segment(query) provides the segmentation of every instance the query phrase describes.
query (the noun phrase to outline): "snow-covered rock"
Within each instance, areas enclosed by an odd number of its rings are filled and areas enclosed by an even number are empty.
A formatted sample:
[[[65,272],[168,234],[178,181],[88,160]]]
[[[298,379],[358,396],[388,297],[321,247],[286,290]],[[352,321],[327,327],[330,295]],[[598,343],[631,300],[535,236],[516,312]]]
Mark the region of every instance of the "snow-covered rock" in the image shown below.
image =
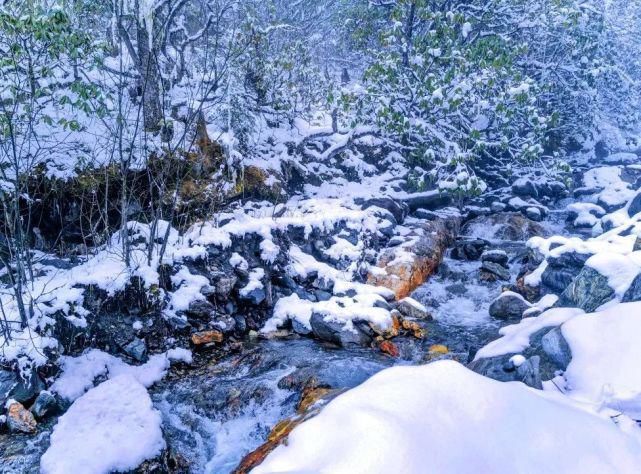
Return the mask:
[[[458,474],[474,469],[497,474],[521,472],[543,472],[551,474],[631,474],[641,471],[641,435],[638,428],[631,428],[629,434],[620,430],[613,421],[568,404],[561,396],[536,392],[518,383],[501,383],[479,376],[450,360],[417,367],[397,367],[385,370],[358,387],[340,396],[328,404],[319,415],[297,427],[289,436],[287,444],[279,446],[251,473],[258,474],[277,472],[376,473],[401,472],[408,474],[430,472]]]
[[[143,462],[160,455],[165,447],[161,426],[161,415],[153,407],[152,402],[144,386],[130,375],[122,375],[106,381],[91,390],[76,400],[64,415],[60,417],[51,435],[51,445],[41,458],[41,474],[66,474],[76,472],[86,474],[105,474],[116,471],[128,471],[136,468]]]

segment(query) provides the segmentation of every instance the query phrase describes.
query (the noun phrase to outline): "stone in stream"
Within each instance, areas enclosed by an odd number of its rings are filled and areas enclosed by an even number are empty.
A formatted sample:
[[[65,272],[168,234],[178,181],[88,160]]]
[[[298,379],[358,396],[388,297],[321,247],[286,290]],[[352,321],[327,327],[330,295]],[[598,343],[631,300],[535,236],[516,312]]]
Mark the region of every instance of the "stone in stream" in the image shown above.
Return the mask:
[[[343,347],[351,345],[356,345],[367,346],[371,343],[372,339],[371,335],[367,333],[363,325],[357,324],[359,323],[353,320],[353,330],[346,329],[344,324],[333,321],[323,314],[314,312],[310,318],[310,322],[314,336],[322,340],[336,344]]]
[[[45,387],[45,385],[36,372],[31,372],[29,379],[25,381],[13,371],[4,370],[0,369],[0,406],[4,406],[8,399],[12,399],[20,403],[24,403],[34,399]]]
[[[527,359],[523,356],[508,355],[479,359],[472,361],[467,367],[475,372],[497,381],[506,382],[518,381],[537,389],[542,389],[542,383],[540,373],[540,357],[535,355]]]
[[[458,260],[478,260],[482,255],[486,247],[489,245],[488,242],[482,239],[473,239],[471,240],[458,240],[451,252],[451,258]]]
[[[507,266],[508,262],[508,256],[506,252],[502,250],[495,249],[495,250],[485,250],[481,256],[481,261],[483,262],[487,261],[498,264],[503,266]]]
[[[591,267],[585,266],[560,296],[555,306],[560,307],[577,307],[582,309],[587,312],[593,312],[601,305],[611,300],[614,296],[614,291],[609,285],[608,278]]]
[[[32,413],[25,409],[22,404],[14,400],[7,401],[8,406],[7,409],[7,417],[6,421],[10,431],[16,433],[25,433],[30,434],[35,432],[37,428],[37,423]]]
[[[30,411],[34,416],[36,418],[41,419],[52,413],[56,412],[58,409],[58,404],[56,399],[52,393],[48,391],[42,391],[38,396],[31,407]]]
[[[531,307],[531,304],[526,301],[522,296],[517,293],[511,291],[507,291],[502,293],[499,297],[494,300],[490,306],[489,311],[490,316],[499,319],[508,319],[521,318],[524,312]]]
[[[509,281],[511,277],[509,270],[503,266],[489,261],[485,261],[481,263],[480,272],[480,277],[482,281],[489,281],[491,282],[499,280]]]
[[[409,318],[425,320],[432,320],[432,316],[426,308],[426,307],[414,299],[410,297],[406,297],[401,300],[397,303],[396,308],[402,315]]]
[[[485,239],[492,239],[516,241],[525,241],[534,236],[543,236],[545,231],[541,224],[526,217],[519,212],[503,212],[501,213],[478,217],[468,222],[463,228],[462,233],[469,236],[481,236]]]

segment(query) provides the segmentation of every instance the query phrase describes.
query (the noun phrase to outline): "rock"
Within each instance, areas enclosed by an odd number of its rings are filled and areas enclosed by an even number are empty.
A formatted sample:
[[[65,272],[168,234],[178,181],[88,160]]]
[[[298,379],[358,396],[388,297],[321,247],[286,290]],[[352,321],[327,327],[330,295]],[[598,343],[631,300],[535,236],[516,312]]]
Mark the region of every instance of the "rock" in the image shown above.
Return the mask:
[[[226,335],[233,333],[236,329],[236,318],[228,315],[217,315],[211,324],[212,327]]]
[[[397,300],[409,295],[438,269],[446,250],[456,235],[460,224],[460,217],[453,216],[423,223],[419,225],[412,225],[410,233],[406,236],[406,244],[391,248],[386,248],[381,254],[375,266],[370,267],[367,277],[367,283],[376,286],[382,286],[393,291]]]
[[[406,297],[401,300],[397,303],[396,309],[404,316],[409,318],[427,320],[431,320],[433,319],[431,315],[426,308],[422,304],[410,297]]]
[[[630,286],[625,293],[622,299],[622,303],[623,302],[641,301],[641,273],[635,277]]]
[[[480,269],[481,280],[486,281],[495,281],[500,280],[509,281],[511,277],[509,270],[504,267],[503,266],[489,261],[482,262]]]
[[[363,210],[371,207],[377,207],[388,211],[394,218],[397,224],[402,224],[409,211],[407,204],[386,197],[384,198],[375,198],[365,201],[361,206]]]
[[[535,207],[526,207],[525,212],[526,216],[533,221],[538,222],[540,222],[543,218],[543,216],[539,208]]]
[[[631,218],[640,212],[641,212],[641,193],[639,193],[631,199],[633,200],[631,202],[630,200],[630,204],[628,207],[628,214]]]
[[[611,300],[614,296],[614,291],[609,285],[608,278],[601,274],[591,267],[585,266],[560,296],[555,306],[562,307],[577,307],[582,309],[587,312],[593,312],[601,305]]]
[[[486,261],[498,264],[502,266],[506,267],[508,263],[508,256],[506,252],[502,250],[488,250],[483,252],[481,256],[481,261],[484,262]]]
[[[496,202],[492,202],[491,207],[490,207],[492,212],[497,213],[505,211],[507,207],[507,205],[498,201],[494,201]]]
[[[238,278],[233,274],[225,274],[218,276],[215,280],[214,286],[216,295],[222,300],[227,299],[231,293],[238,281]]]
[[[50,392],[46,391],[42,391],[38,396],[31,407],[30,410],[36,419],[41,419],[52,413],[56,412],[58,409],[58,404],[56,399]]]
[[[468,222],[463,228],[462,233],[469,236],[482,236],[487,239],[494,239],[516,241],[525,241],[534,236],[543,236],[545,232],[544,228],[538,223],[524,216],[519,212],[506,212],[478,217]]]
[[[144,340],[139,338],[134,338],[131,342],[126,345],[123,349],[127,355],[128,355],[139,362],[145,362],[147,359],[147,348],[146,344]]]
[[[12,399],[20,403],[24,403],[34,399],[45,387],[45,384],[35,371],[31,372],[30,378],[26,381],[21,378],[14,372],[0,369],[0,407],[4,405],[8,399]]]
[[[239,295],[239,299],[240,299],[253,305],[258,305],[264,301],[266,297],[266,295],[264,287],[260,287],[253,289],[245,294]]]
[[[571,360],[571,350],[563,335],[560,327],[556,327],[545,334],[541,340],[541,347],[550,360],[559,368],[557,369],[565,370],[568,366]]]
[[[507,291],[502,293],[499,297],[494,300],[490,306],[489,311],[490,316],[499,319],[508,319],[521,318],[523,314],[531,305],[519,294],[511,291]]]
[[[18,433],[25,433],[30,434],[35,433],[37,427],[37,423],[32,413],[25,409],[22,404],[14,400],[8,402],[7,417],[7,424],[11,432]]]
[[[393,342],[386,340],[379,343],[379,349],[384,353],[392,357],[396,358],[400,356],[400,352],[397,346]]]
[[[309,328],[301,323],[296,319],[295,318],[291,320],[292,322],[292,328],[294,332],[300,335],[306,336],[312,334],[312,329]]]
[[[425,335],[425,331],[418,322],[409,320],[408,319],[404,319],[401,324],[402,329],[412,333],[412,336],[418,339],[424,339],[426,334]]]
[[[186,312],[187,315],[194,318],[204,320],[209,320],[212,314],[215,313],[215,309],[214,305],[207,300],[203,299],[204,300],[197,300],[191,302],[187,311]]]
[[[195,333],[191,335],[191,340],[194,345],[199,346],[208,344],[213,343],[219,343],[223,342],[224,337],[222,332],[215,330],[209,330]]]
[[[428,350],[428,353],[432,356],[441,356],[446,355],[449,353],[449,349],[447,346],[440,344],[435,344],[431,346],[430,346]]]
[[[457,241],[456,246],[452,250],[451,256],[455,259],[460,260],[478,260],[484,252],[485,248],[489,245],[487,241],[480,239],[475,239],[471,240],[461,240]]]
[[[542,389],[542,385],[540,373],[540,360],[539,356],[534,356],[520,363],[518,367],[515,366],[512,355],[505,355],[496,357],[475,360],[468,365],[468,368],[480,374],[498,381],[507,382],[518,381],[537,389]]]
[[[531,179],[521,178],[512,184],[512,189],[513,193],[519,196],[524,197],[530,197],[537,198],[539,197],[539,193],[535,184]]]
[[[322,340],[342,346],[357,345],[366,346],[370,344],[372,339],[370,335],[365,333],[361,326],[355,322],[353,323],[354,330],[349,330],[345,329],[344,324],[337,322],[325,319],[325,315],[315,312],[310,319],[310,322],[314,336]]]

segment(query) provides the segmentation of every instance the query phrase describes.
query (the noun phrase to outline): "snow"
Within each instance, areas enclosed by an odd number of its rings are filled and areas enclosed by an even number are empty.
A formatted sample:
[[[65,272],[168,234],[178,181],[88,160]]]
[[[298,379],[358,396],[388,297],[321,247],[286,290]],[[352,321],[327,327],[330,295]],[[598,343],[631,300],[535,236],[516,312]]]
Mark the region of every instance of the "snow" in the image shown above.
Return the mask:
[[[440,361],[428,365],[413,367],[396,367],[384,370],[356,388],[334,399],[318,415],[295,428],[288,438],[287,444],[278,446],[252,474],[282,472],[351,473],[401,472],[408,474],[430,472],[458,474],[470,471],[472,465],[476,471],[498,474],[537,472],[552,474],[629,474],[641,472],[641,436],[637,427],[623,433],[610,419],[571,405],[559,395],[535,391],[520,383],[501,383],[483,377],[452,361]]]
[[[249,277],[249,281],[245,287],[241,288],[239,292],[241,296],[245,296],[249,295],[252,291],[264,288],[262,281],[265,277],[265,273],[264,269],[260,268],[255,268],[250,272]]]
[[[143,461],[157,457],[166,446],[162,434],[160,414],[153,408],[152,402],[144,386],[131,375],[122,375],[107,381],[92,389],[78,399],[58,421],[52,432],[50,446],[41,458],[40,466],[42,474],[66,474],[70,473],[97,474],[136,469]]]
[[[536,317],[523,318],[519,323],[512,325],[505,326],[499,330],[500,338],[489,343],[478,351],[475,357],[475,360],[510,354],[517,354],[521,352],[530,345],[530,337],[534,334],[542,329],[556,327],[576,316],[584,313],[581,309],[575,308],[553,308],[548,310]]]
[[[578,400],[603,405],[627,414],[636,419],[641,419],[641,371],[638,366],[641,359],[641,346],[637,338],[641,332],[641,302],[619,304],[601,312],[577,316],[562,326],[562,332],[571,349],[572,359],[565,373],[567,395]]]
[[[608,285],[614,290],[617,297],[620,299],[627,290],[635,278],[641,271],[641,252],[634,252],[628,255],[606,252],[601,252],[591,256],[585,264],[608,278]]]
[[[147,388],[163,378],[172,361],[191,362],[191,352],[185,349],[175,348],[164,353],[151,356],[145,364],[138,366],[132,366],[114,356],[97,349],[92,349],[77,357],[65,356],[60,357],[60,365],[62,373],[51,386],[51,391],[58,393],[64,399],[72,401],[77,399],[93,386],[95,380],[101,377],[113,378],[119,375],[127,375],[133,378]]]

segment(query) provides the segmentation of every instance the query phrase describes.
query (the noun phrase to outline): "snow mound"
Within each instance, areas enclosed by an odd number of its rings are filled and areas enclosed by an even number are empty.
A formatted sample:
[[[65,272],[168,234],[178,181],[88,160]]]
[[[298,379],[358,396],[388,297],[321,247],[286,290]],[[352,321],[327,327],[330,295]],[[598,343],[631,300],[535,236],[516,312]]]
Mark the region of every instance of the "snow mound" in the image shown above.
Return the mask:
[[[161,426],[161,415],[152,407],[152,402],[144,386],[129,375],[123,375],[107,381],[92,389],[78,399],[58,421],[51,436],[51,444],[41,459],[41,473],[46,474],[66,474],[70,473],[99,474],[134,469],[146,460],[151,459],[159,455],[165,447]]]
[[[566,474],[629,474],[641,472],[641,439],[637,429],[625,434],[610,420],[563,402],[561,396],[534,391],[519,383],[502,383],[490,380],[472,372],[455,362],[442,361],[419,367],[396,367],[382,371],[363,384],[330,402],[318,416],[302,424],[291,433],[287,445],[282,445],[270,454],[262,465],[253,470],[253,474],[281,472],[348,473],[375,473],[400,472],[408,474],[430,472],[459,474],[472,471],[499,474],[527,473]]]
[[[578,316],[569,321],[562,326],[562,332],[571,349],[572,359],[564,375],[568,395],[578,400],[591,402],[603,405],[625,413],[636,419],[641,419],[641,371],[638,366],[641,359],[641,346],[637,338],[641,332],[641,302],[619,304],[604,311]]]

